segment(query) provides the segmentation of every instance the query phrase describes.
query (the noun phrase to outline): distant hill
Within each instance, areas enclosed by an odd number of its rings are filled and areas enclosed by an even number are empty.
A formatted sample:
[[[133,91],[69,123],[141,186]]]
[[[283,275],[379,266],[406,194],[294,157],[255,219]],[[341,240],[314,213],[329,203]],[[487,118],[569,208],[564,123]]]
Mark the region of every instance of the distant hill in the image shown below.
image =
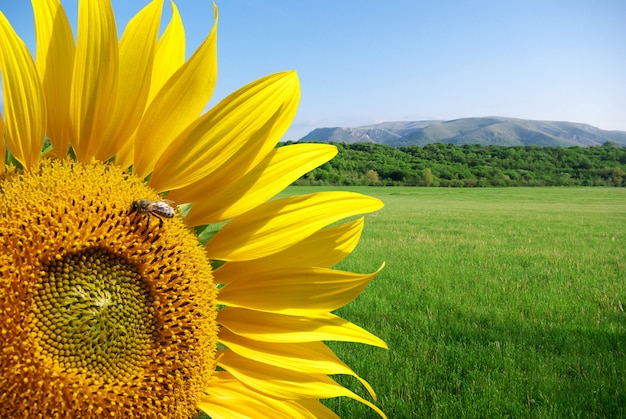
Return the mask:
[[[300,139],[301,142],[335,142],[348,144],[366,142],[396,146],[416,145],[421,146],[433,143],[449,143],[458,145],[469,144],[494,145],[509,146],[532,145],[558,147],[581,146],[597,146],[609,141],[626,147],[626,131],[607,131],[587,124],[555,121],[541,121],[502,117],[483,117],[481,118],[465,118],[446,121],[431,120],[425,121],[404,121],[388,122],[352,128],[342,127],[316,129]]]

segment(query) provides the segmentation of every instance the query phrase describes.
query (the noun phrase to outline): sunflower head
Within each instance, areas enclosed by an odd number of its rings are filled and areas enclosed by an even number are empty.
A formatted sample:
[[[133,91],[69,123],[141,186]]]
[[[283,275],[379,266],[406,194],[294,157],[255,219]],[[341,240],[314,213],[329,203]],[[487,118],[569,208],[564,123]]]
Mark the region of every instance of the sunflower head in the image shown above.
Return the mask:
[[[110,0],[80,0],[76,42],[60,0],[33,1],[38,51],[34,58],[0,11],[0,63],[5,111],[0,121],[0,288],[0,417],[157,417],[190,418],[202,411],[214,418],[333,416],[318,399],[346,396],[367,404],[384,416],[374,404],[336,383],[330,376],[343,373],[356,377],[374,398],[373,389],[330,351],[323,341],[340,340],[386,347],[382,340],[331,313],[356,297],[377,274],[357,274],[331,269],[355,248],[362,230],[363,218],[341,224],[340,220],[379,209],[383,205],[377,199],[346,192],[320,193],[275,199],[275,195],[299,177],[335,156],[335,146],[312,144],[276,146],[294,116],[299,98],[298,78],[294,71],[273,74],[248,84],[203,114],[217,75],[216,42],[217,8],[214,27],[193,55],[185,61],[183,25],[174,3],[168,27],[159,35],[162,0],[153,0],[118,34]]]

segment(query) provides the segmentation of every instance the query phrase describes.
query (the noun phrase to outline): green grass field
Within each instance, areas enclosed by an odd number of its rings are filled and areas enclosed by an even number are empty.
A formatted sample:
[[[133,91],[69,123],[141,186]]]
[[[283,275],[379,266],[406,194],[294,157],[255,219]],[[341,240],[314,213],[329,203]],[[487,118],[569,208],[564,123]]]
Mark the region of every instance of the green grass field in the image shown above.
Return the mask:
[[[367,216],[363,237],[355,252],[336,268],[369,273],[385,261],[386,268],[355,302],[339,310],[338,314],[375,333],[389,344],[389,351],[357,344],[330,343],[331,347],[358,373],[372,384],[378,393],[378,404],[390,418],[432,417],[454,418],[519,418],[626,417],[626,203],[626,188],[500,188],[476,189],[412,188],[352,188],[343,188],[379,197],[387,204],[383,210]],[[327,402],[343,418],[373,418],[378,416],[366,407],[346,398]],[[355,379],[339,377],[339,381],[365,396]],[[290,187],[289,195],[334,188]]]

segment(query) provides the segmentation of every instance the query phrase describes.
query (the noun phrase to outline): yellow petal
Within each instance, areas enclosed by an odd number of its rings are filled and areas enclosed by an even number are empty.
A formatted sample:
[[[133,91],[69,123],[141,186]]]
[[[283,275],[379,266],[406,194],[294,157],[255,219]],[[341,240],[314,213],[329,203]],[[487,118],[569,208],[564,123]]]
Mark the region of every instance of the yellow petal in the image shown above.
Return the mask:
[[[227,372],[221,371],[215,373],[212,377],[212,385],[206,390],[207,396],[198,401],[198,407],[213,419],[250,418],[266,418],[270,419],[281,418],[287,419],[298,418],[308,418],[337,417],[316,415],[316,413],[325,412],[303,400],[293,401],[269,397],[244,385]]]
[[[5,118],[5,138],[6,144],[13,155],[24,167],[32,167],[39,159],[45,135],[46,119],[46,112],[43,92],[35,64],[26,46],[17,35],[4,15],[0,11],[0,71],[2,75],[3,94]]]
[[[203,398],[197,403],[197,407],[212,419],[249,419],[253,418],[264,419],[289,419],[295,417],[303,417],[299,415],[293,416],[287,414],[282,414],[275,408],[262,403],[257,400],[258,393],[250,390],[241,384],[239,389],[235,389],[223,388],[221,384],[214,389],[216,390],[210,392],[208,397]],[[281,404],[282,411],[286,407],[285,402]],[[268,401],[272,399],[265,397]]]
[[[330,268],[342,260],[353,251],[358,243],[363,227],[363,216],[353,221],[320,230],[307,238],[280,252],[258,259],[240,262],[229,262],[224,264],[214,272],[214,282],[221,284],[228,284],[233,280],[252,271],[262,271],[274,268],[299,267],[308,266]]]
[[[115,154],[130,137],[136,129],[141,118],[147,102],[151,79],[163,4],[163,0],[156,0],[149,4],[134,17],[129,22],[122,36],[119,47],[119,66],[118,91],[113,120],[106,141],[101,142],[96,156],[105,159]]]
[[[148,107],[136,133],[135,142],[135,165],[133,169],[140,176],[145,176],[152,172],[155,164],[172,141],[193,121],[197,118],[205,107],[211,96],[217,79],[217,48],[216,35],[218,18],[217,13],[217,7],[214,7],[215,21],[213,28],[203,43],[188,61],[170,78],[156,95]]]
[[[220,179],[228,177],[240,177],[252,168],[271,151],[287,129],[295,114],[300,92],[297,74],[292,71],[267,76],[248,85],[231,94],[194,123],[177,138],[159,159],[149,184],[158,191],[178,189],[198,181],[211,175]]]
[[[383,412],[373,404],[338,384],[330,378],[324,375],[312,374],[304,374],[291,370],[274,367],[263,364],[241,357],[229,351],[225,351],[223,356],[218,360],[218,365],[223,368],[246,385],[255,389],[260,392],[279,398],[291,399],[306,398],[331,398],[343,396],[352,398],[368,406],[374,410],[382,417],[386,418]]]
[[[185,188],[174,191],[167,197],[177,202],[192,202],[193,206],[185,220],[191,225],[197,225],[210,224],[234,217],[247,211],[268,200],[304,174],[333,158],[337,151],[336,147],[322,144],[299,144],[277,148],[271,151],[269,155],[250,171],[242,177],[222,177],[218,175],[212,176]],[[210,190],[210,194],[205,193]]]
[[[296,343],[291,344],[285,343],[269,343],[246,339],[231,332],[227,329],[221,328],[219,338],[221,343],[240,356],[263,363],[304,373],[331,375],[343,374],[352,376],[358,379],[375,399],[376,395],[372,387],[346,365],[322,342]]]
[[[70,95],[75,54],[74,40],[71,28],[63,7],[58,0],[32,0],[35,22],[37,47],[36,52],[36,63],[46,100],[47,114],[47,126],[46,133],[58,156],[63,156],[67,153],[73,134],[70,116]]]
[[[186,45],[184,27],[180,15],[176,6],[173,1],[171,2],[172,14],[169,23],[158,42],[156,52],[148,99],[150,102],[171,76],[184,64]]]
[[[301,406],[307,410],[312,414],[314,418],[321,419],[339,419],[340,417],[331,410],[325,406],[316,399],[303,399],[296,402]]]
[[[309,317],[295,316],[289,316],[280,314],[260,312],[246,309],[226,307],[218,312],[218,322],[236,334],[250,339],[254,339],[265,342],[290,343],[320,341],[335,341],[358,342],[380,347],[387,348],[385,342],[363,329],[339,317],[329,313]]]
[[[201,204],[205,200],[210,201],[206,191],[211,191],[210,196],[214,202],[219,195],[230,202],[235,202],[248,199],[241,199],[242,193],[253,199],[259,195],[268,195],[263,190],[274,190],[270,197],[284,188],[277,189],[275,185],[284,184],[290,184],[304,173],[331,159],[336,155],[337,151],[336,147],[328,144],[298,144],[281,147],[267,146],[267,152],[252,145],[258,152],[249,154],[258,155],[254,160],[241,161],[241,154],[247,154],[243,150],[226,161],[229,167],[232,159],[240,162],[234,170],[241,173],[241,176],[232,176],[232,171],[222,173],[221,167],[209,176],[183,188],[172,191],[168,196],[177,202],[192,202],[197,206],[202,208],[201,212],[205,212],[210,208],[209,203]],[[251,166],[246,173],[242,165]],[[239,190],[239,192],[233,191],[233,187]],[[263,177],[263,182],[258,178]],[[194,211],[200,211],[199,207]],[[252,147],[242,147],[243,149]],[[262,154],[263,158],[258,156]]]
[[[72,93],[70,101],[70,112],[74,126],[75,138],[73,146],[76,152],[77,158],[82,161],[87,161],[96,156],[96,152],[101,142],[110,140],[106,135],[113,116],[117,89],[118,69],[118,43],[116,26],[113,11],[109,0],[79,1],[77,46],[73,72],[72,87]],[[99,155],[100,160],[112,157]]]
[[[325,226],[344,218],[377,210],[384,205],[378,199],[350,192],[323,192],[274,200],[261,205],[229,222],[207,244],[207,253],[211,259],[230,261],[240,261],[260,258],[281,251],[310,236]]]
[[[365,275],[322,268],[302,267],[263,271],[252,271],[243,275],[220,290],[218,299],[220,303],[233,307],[246,308],[261,311],[291,315],[311,315],[333,311],[356,299],[366,286],[379,272]],[[264,299],[258,296],[264,294]]]
[[[163,34],[157,43],[152,70],[151,82],[149,88],[149,92],[146,104],[142,111],[150,104],[158,92],[172,75],[184,64],[185,58],[185,39],[184,28],[177,8],[173,2],[171,2],[172,14],[170,21]],[[116,164],[122,167],[128,167],[133,165],[135,148],[136,131],[125,143],[121,144],[117,151],[116,158]]]
[[[4,140],[5,134],[5,127],[3,119],[3,117],[0,113],[0,174],[4,173],[6,169],[5,167],[6,161],[5,162],[6,156],[6,148]]]

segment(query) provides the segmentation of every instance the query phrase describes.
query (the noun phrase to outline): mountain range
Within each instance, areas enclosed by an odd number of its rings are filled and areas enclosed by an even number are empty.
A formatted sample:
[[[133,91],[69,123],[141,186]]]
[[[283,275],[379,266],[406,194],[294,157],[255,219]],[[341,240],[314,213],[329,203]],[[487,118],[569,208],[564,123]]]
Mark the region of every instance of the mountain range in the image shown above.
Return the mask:
[[[420,146],[440,142],[460,145],[469,144],[512,146],[523,146],[530,145],[560,147],[579,146],[598,146],[610,141],[626,147],[626,131],[607,131],[587,124],[557,121],[542,121],[503,117],[478,117],[449,120],[401,121],[387,122],[351,128],[346,127],[318,128],[301,138],[299,142],[329,142],[344,143],[369,142],[394,146],[416,145]]]

